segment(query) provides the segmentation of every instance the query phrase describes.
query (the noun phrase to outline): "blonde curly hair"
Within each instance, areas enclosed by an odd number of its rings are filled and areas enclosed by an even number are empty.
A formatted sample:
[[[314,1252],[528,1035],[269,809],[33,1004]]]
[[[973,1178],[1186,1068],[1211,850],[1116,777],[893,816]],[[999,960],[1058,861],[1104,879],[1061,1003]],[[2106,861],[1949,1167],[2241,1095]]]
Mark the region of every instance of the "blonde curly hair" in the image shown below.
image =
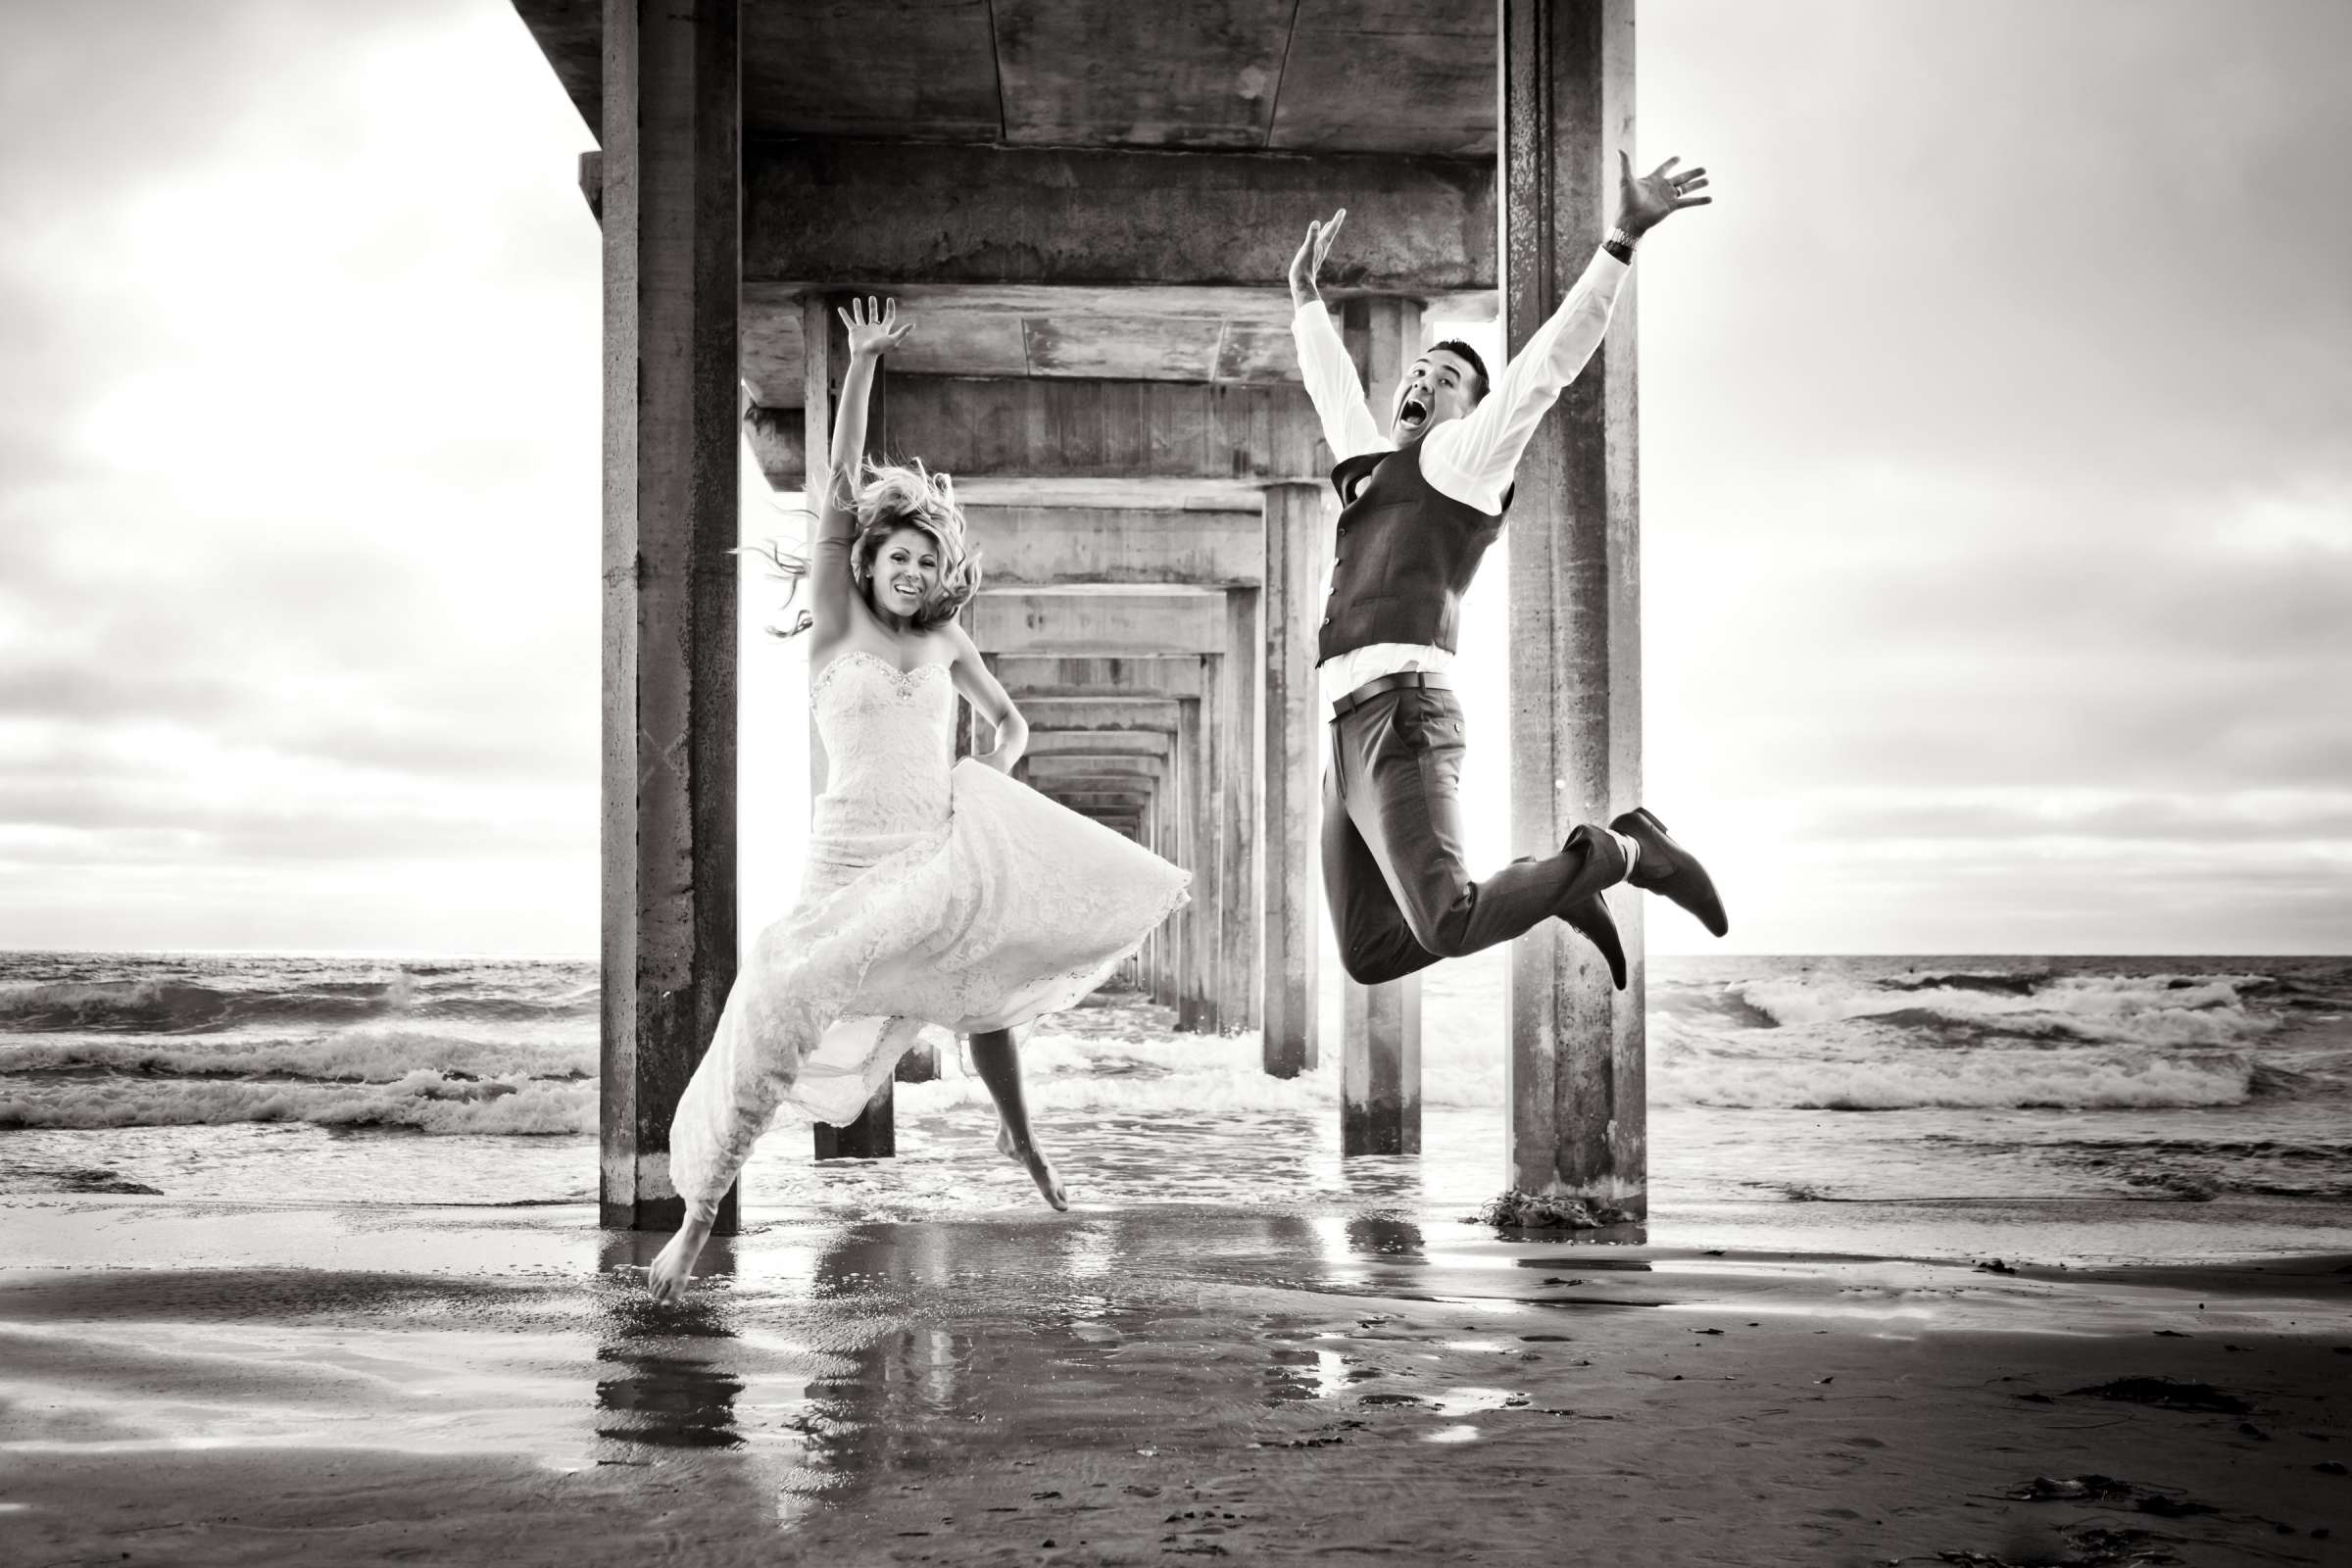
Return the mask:
[[[931,539],[941,558],[940,583],[914,615],[914,626],[925,631],[954,619],[975,595],[981,582],[980,554],[969,547],[967,525],[948,473],[932,473],[918,461],[909,466],[866,461],[862,466],[863,484],[853,501],[858,528],[851,544],[850,565],[854,584],[869,603],[873,563],[886,539],[901,527],[915,527]],[[790,609],[809,568],[808,558],[769,540],[742,552],[760,556],[772,575],[790,584],[780,611]],[[813,616],[804,609],[787,623],[767,626],[771,635],[788,638],[811,628]]]
[[[916,628],[927,630],[954,619],[978,592],[981,576],[978,553],[969,548],[966,520],[955,497],[951,475],[930,473],[918,460],[909,466],[869,462],[864,465],[865,480],[855,501],[859,529],[852,545],[850,564],[855,584],[869,597],[873,564],[888,536],[902,527],[915,527],[932,540],[941,560],[939,586],[924,602],[913,618]]]

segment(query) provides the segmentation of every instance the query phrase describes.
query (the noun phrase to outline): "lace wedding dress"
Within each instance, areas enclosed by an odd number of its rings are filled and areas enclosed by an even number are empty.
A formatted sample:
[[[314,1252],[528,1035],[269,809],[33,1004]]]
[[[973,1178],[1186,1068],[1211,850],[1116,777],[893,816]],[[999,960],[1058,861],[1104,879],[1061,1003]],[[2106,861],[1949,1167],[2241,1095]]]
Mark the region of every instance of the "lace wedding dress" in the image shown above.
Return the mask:
[[[1188,872],[980,762],[950,762],[956,693],[946,664],[931,662],[903,673],[883,658],[856,649],[838,656],[814,677],[810,700],[829,763],[828,787],[815,803],[806,874],[793,910],[760,934],[737,977],[712,1039],[677,1109],[670,1133],[671,1182],[689,1203],[717,1201],[780,1107],[810,1121],[852,1121],[927,1026],[964,1034],[1011,1026],[1076,1004],[1187,900]]]

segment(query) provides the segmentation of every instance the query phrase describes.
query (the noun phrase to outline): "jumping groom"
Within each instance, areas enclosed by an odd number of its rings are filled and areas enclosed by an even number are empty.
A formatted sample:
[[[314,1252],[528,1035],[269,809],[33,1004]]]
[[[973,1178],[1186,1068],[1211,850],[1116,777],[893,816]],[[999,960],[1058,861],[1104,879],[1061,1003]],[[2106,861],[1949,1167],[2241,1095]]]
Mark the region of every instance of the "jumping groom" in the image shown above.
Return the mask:
[[[1707,872],[1640,807],[1602,828],[1579,824],[1556,855],[1520,859],[1483,880],[1472,880],[1463,862],[1457,795],[1463,740],[1462,712],[1446,677],[1454,658],[1461,598],[1506,518],[1516,467],[1538,423],[1600,343],[1639,240],[1678,209],[1709,203],[1704,169],[1675,172],[1676,158],[1638,178],[1623,152],[1617,224],[1560,307],[1494,381],[1468,343],[1440,342],[1408,368],[1384,437],[1314,281],[1346,213],[1312,224],[1290,270],[1296,342],[1303,378],[1338,465],[1331,475],[1342,502],[1318,648],[1320,693],[1331,713],[1332,761],[1324,783],[1322,866],[1345,969],[1361,984],[1379,984],[1519,936],[1545,918],[1560,917],[1598,948],[1619,989],[1627,984],[1626,958],[1602,890],[1622,880],[1674,901],[1721,937],[1729,926]]]

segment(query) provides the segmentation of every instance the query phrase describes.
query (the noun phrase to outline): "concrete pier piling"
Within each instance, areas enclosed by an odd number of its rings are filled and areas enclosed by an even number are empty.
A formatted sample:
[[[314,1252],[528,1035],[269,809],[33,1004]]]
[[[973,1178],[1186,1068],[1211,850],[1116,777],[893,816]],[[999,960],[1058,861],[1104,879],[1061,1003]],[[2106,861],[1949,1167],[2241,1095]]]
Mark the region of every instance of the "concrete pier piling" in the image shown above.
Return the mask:
[[[663,6],[609,0],[598,58],[604,156],[597,165],[604,261],[603,995],[601,1028],[600,1213],[606,1227],[668,1230],[684,1217],[668,1172],[668,1122],[713,1031],[736,971],[736,778],[737,533],[739,197],[738,22],[736,0],[687,0]],[[720,1229],[735,1227],[736,1195],[721,1205]]]
[[[1289,1078],[1318,1065],[1318,971],[1320,906],[1316,858],[1321,793],[1318,762],[1323,713],[1316,688],[1315,631],[1321,614],[1321,562],[1327,548],[1326,486],[1285,483],[1264,491],[1264,699],[1263,839],[1266,849],[1261,920],[1264,973],[1262,1058],[1266,1073]]]
[[[1577,822],[1602,823],[1640,799],[1642,751],[1635,298],[1629,281],[1602,347],[1536,432],[1519,471],[1518,512],[1544,524],[1512,528],[1509,544],[1512,853],[1552,854]],[[1616,993],[1599,958],[1553,921],[1518,941],[1511,954],[1508,1072],[1510,1184],[1519,1192],[1582,1200],[1633,1221],[1646,1216],[1642,900],[1620,890],[1612,899],[1632,969],[1628,991]],[[1634,146],[1634,0],[1503,0],[1501,53],[1504,208],[1509,282],[1504,298],[1505,337],[1515,349],[1555,308],[1600,241],[1614,201],[1618,149]]]

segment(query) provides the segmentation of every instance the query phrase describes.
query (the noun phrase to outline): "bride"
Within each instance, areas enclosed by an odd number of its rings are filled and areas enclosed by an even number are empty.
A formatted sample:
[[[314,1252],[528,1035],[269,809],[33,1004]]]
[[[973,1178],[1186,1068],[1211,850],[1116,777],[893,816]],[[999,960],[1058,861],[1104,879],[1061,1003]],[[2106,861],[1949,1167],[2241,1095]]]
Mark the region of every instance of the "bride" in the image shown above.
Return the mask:
[[[1008,778],[1028,740],[1026,724],[956,617],[976,592],[979,573],[948,477],[906,466],[861,465],[868,394],[878,360],[912,328],[869,299],[844,312],[850,353],[810,560],[783,564],[810,581],[810,701],[829,764],[827,789],[815,800],[805,877],[793,909],[758,937],[671,1124],[669,1171],[687,1217],[649,1270],[649,1293],[661,1301],[681,1296],[727,1190],[778,1108],[836,1125],[854,1120],[927,1024],[969,1036],[971,1061],[1000,1112],[999,1150],[1024,1165],[1053,1208],[1068,1206],[1059,1177],[1030,1135],[1013,1028],[1074,1004],[1106,978],[1185,898],[1190,873]],[[994,751],[950,764],[957,692],[997,728]]]

